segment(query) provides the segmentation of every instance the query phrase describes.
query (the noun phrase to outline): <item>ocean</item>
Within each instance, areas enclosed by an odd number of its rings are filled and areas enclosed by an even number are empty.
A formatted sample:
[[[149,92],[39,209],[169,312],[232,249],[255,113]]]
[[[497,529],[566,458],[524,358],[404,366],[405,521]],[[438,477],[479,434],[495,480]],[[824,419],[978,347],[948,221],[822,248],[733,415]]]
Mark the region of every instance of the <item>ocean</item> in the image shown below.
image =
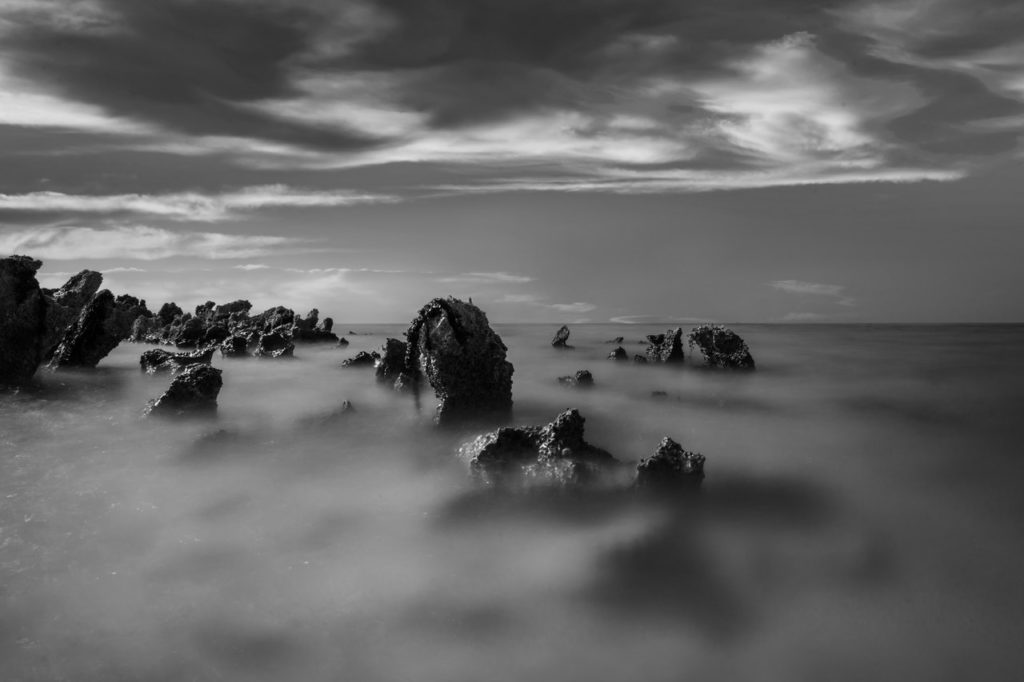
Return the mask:
[[[481,430],[432,427],[433,395],[417,403],[376,383],[372,369],[341,368],[341,361],[403,333],[404,325],[341,326],[352,346],[298,346],[295,360],[213,360],[224,376],[217,418],[185,421],[143,419],[146,401],[159,396],[170,379],[140,373],[137,357],[149,347],[123,343],[94,372],[39,372],[35,386],[0,396],[0,680],[303,680],[457,682],[548,680],[676,682],[680,680],[1016,680],[1024,669],[1024,355],[1024,326],[734,325],[758,361],[754,373],[705,370],[692,355],[682,368],[607,361],[617,335],[632,356],[658,325],[573,325],[569,351],[549,347],[557,325],[496,325],[514,365],[515,424],[543,424],[573,406],[586,418],[586,439],[630,463],[651,454],[664,435],[707,457],[701,492],[654,500],[628,488],[500,490],[474,479],[454,452]],[[597,384],[590,391],[562,387],[555,378],[589,368]],[[326,429],[310,421],[346,401],[356,410]]]

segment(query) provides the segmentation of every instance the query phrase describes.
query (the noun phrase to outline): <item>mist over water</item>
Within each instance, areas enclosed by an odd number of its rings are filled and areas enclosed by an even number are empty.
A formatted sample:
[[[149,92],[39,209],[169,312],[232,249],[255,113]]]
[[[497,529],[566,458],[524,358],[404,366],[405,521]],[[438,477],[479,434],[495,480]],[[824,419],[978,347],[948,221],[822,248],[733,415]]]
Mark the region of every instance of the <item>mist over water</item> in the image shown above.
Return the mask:
[[[213,360],[225,378],[216,419],[173,422],[140,418],[146,401],[160,395],[170,379],[139,372],[141,345],[123,344],[92,373],[40,373],[34,388],[0,396],[0,680],[330,680],[446,682],[489,680],[918,680],[1015,679],[1022,668],[1024,537],[1023,459],[1024,326],[736,326],[759,363],[756,373],[707,372],[690,356],[682,369],[606,361],[610,338],[623,335],[629,354],[644,352],[640,340],[663,327],[577,324],[567,351],[548,346],[556,326],[496,325],[514,364],[515,423],[544,423],[573,406],[587,418],[587,440],[630,462],[650,455],[664,435],[708,457],[700,494],[653,500],[616,486],[570,492],[493,490],[470,478],[454,451],[482,429],[438,430],[431,425],[433,395],[424,394],[419,412],[411,398],[378,386],[370,369],[341,369],[341,361],[403,332],[403,326],[357,327],[349,348],[298,346],[295,361]],[[561,387],[555,378],[586,368],[596,377],[592,391]],[[347,399],[356,412],[321,422]]]

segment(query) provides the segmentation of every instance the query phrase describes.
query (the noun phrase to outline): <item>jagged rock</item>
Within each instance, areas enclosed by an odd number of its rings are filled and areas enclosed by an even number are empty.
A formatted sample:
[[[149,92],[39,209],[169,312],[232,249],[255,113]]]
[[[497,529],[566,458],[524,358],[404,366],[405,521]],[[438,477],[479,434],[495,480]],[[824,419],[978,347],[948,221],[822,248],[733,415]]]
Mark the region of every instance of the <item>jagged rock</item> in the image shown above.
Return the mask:
[[[553,422],[541,427],[503,427],[463,444],[459,450],[459,456],[468,463],[472,471],[488,482],[493,483],[508,479],[530,482],[569,484],[586,482],[618,463],[611,454],[586,442],[584,438],[584,419],[576,409],[570,409],[559,414]]]
[[[381,357],[377,352],[372,352],[360,351],[357,355],[342,362],[342,367],[350,368],[359,367],[373,367]]]
[[[687,336],[688,342],[691,349],[695,346],[699,348],[707,366],[723,368],[754,369],[756,365],[747,345],[742,338],[729,329],[719,325],[700,325],[692,330]]]
[[[19,385],[31,379],[43,358],[47,333],[48,303],[34,275],[43,263],[25,256],[11,256],[0,260],[0,385]]]
[[[251,309],[253,305],[247,300],[240,300],[242,299],[216,306],[213,310],[213,318],[216,320],[230,319],[231,316],[240,314],[245,317]]]
[[[319,310],[314,308],[307,314],[305,318],[299,316],[295,316],[294,321],[294,326],[296,330],[308,331],[312,331],[317,327],[319,320]]]
[[[294,344],[281,334],[276,332],[261,335],[253,355],[256,357],[267,358],[272,358],[293,357],[294,349]]]
[[[620,345],[624,342],[624,337],[620,336],[605,342],[605,343],[609,344],[613,344]]]
[[[198,344],[203,347],[210,346],[217,346],[232,334],[227,327],[220,324],[215,324],[206,328]]]
[[[245,336],[233,335],[224,340],[219,346],[222,357],[247,357],[249,342]]]
[[[178,323],[172,326],[170,332],[167,337],[168,342],[180,348],[194,348],[200,344],[206,332],[206,326],[204,322],[201,318],[193,316],[183,316]]]
[[[608,356],[608,359],[618,361],[623,361],[628,360],[628,354],[626,350],[620,346],[612,351]]]
[[[44,358],[50,356],[69,326],[77,320],[83,308],[97,291],[102,283],[103,277],[101,273],[89,270],[83,270],[69,279],[63,286],[49,293],[47,317],[47,334],[44,343]]]
[[[385,342],[382,355],[376,364],[376,377],[378,381],[389,381],[393,383],[404,370],[405,357],[407,352],[407,343],[393,338],[388,338]]]
[[[197,364],[210,364],[215,349],[212,347],[205,350],[199,350],[188,353],[171,353],[162,349],[152,349],[144,352],[140,357],[140,366],[143,371],[151,374],[169,370],[172,374],[176,373],[189,366]]]
[[[570,335],[570,331],[567,326],[563,325],[556,333],[551,343],[552,346],[558,348],[571,348],[567,345],[567,341]]]
[[[633,358],[634,363],[639,364],[647,364],[648,360],[646,356],[635,354]]]
[[[94,367],[130,334],[132,323],[145,305],[132,297],[119,297],[116,301],[110,290],[103,290],[93,296],[89,303],[83,308],[77,320],[68,328],[54,354],[50,365],[54,368],[79,367]]]
[[[295,317],[291,334],[294,341],[311,342],[335,342],[339,338],[329,330],[334,325],[332,320],[327,329],[323,328],[319,323],[319,312],[316,308],[309,312],[305,318]]]
[[[332,318],[328,317],[323,319],[318,326],[318,329],[323,332],[332,333],[334,322]]]
[[[173,379],[168,389],[159,399],[152,401],[145,411],[147,415],[175,416],[190,414],[210,414],[215,412],[217,407],[217,398],[223,382],[220,370],[204,364],[196,364],[186,368]]]
[[[636,482],[638,486],[699,486],[704,477],[704,467],[705,457],[700,454],[687,451],[670,438],[664,437],[652,457],[639,461]]]
[[[184,311],[173,302],[169,302],[162,305],[156,315],[159,319],[162,325],[165,326],[172,324],[176,319],[184,315]]]
[[[340,338],[337,345],[341,347],[347,347],[350,343],[345,337],[341,337],[343,338]]]
[[[573,375],[564,376],[558,378],[559,383],[566,386],[575,387],[588,388],[594,386],[594,381],[592,373],[587,370],[579,370]]]
[[[438,401],[434,419],[439,425],[450,424],[466,418],[505,417],[511,412],[513,365],[506,360],[507,349],[500,336],[491,329],[485,313],[473,304],[450,297],[446,299],[435,298],[421,309],[406,334],[408,346],[404,369],[419,385],[424,378],[434,390]]]
[[[647,337],[649,345],[646,351],[646,356],[649,362],[658,363],[682,363],[684,359],[682,340],[682,328],[669,329],[665,334],[651,335]]]
[[[132,324],[129,340],[136,343],[149,342],[158,342],[159,325],[160,317],[149,317],[145,315],[139,315]]]
[[[252,319],[255,327],[260,331],[270,332],[282,326],[286,326],[290,328],[294,323],[295,319],[295,313],[290,309],[279,306],[267,310]]]

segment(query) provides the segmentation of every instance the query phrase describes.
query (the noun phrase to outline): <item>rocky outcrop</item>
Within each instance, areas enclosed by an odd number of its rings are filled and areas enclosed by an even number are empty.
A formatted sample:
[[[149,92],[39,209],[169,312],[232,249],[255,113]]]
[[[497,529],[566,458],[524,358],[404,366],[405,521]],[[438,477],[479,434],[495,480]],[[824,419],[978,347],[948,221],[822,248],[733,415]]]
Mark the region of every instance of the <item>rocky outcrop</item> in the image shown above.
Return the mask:
[[[310,343],[321,342],[337,342],[339,337],[330,331],[334,321],[327,317],[322,324],[319,320],[319,313],[318,309],[312,309],[305,318],[296,316],[293,323],[292,334],[293,341]]]
[[[405,373],[417,385],[427,382],[433,389],[438,401],[434,420],[441,425],[452,424],[464,419],[508,417],[512,408],[512,382],[513,366],[506,360],[507,348],[490,326],[485,313],[473,304],[449,297],[433,299],[421,309],[406,333],[408,345],[405,361]]]
[[[404,370],[407,351],[407,344],[397,339],[389,338],[385,341],[380,359],[376,363],[376,377],[378,381],[394,382]]]
[[[587,482],[618,463],[611,454],[586,442],[584,438],[584,419],[576,409],[569,409],[558,415],[555,420],[545,426],[523,427],[505,427],[479,437],[459,447],[459,455],[470,467],[474,473],[491,483],[509,481],[516,482],[570,484]]]
[[[735,332],[721,325],[700,325],[692,330],[687,336],[691,350],[695,345],[701,352],[707,366],[720,368],[755,369],[755,363],[747,345]]]
[[[152,374],[163,371],[169,371],[174,374],[189,366],[197,364],[210,364],[215,349],[211,347],[205,350],[199,350],[188,353],[171,353],[162,349],[152,349],[144,352],[140,357],[140,367],[144,372]]]
[[[264,358],[276,358],[293,357],[294,350],[295,346],[290,340],[278,332],[273,332],[269,333],[265,333],[260,336],[253,354],[255,357]]]
[[[69,279],[61,288],[48,292],[47,333],[44,343],[44,357],[50,357],[69,326],[77,320],[83,308],[97,292],[104,278],[101,273],[89,270],[83,270]]]
[[[629,359],[627,351],[623,347],[619,346],[614,349],[608,356],[608,359],[618,361],[625,361]]]
[[[337,345],[340,347],[346,347],[351,344],[350,343],[345,337],[341,337],[343,338],[340,338]]]
[[[649,345],[646,351],[646,357],[649,362],[656,363],[683,363],[684,357],[682,338],[683,332],[681,328],[669,329],[665,334],[651,335],[647,337]]]
[[[369,367],[373,367],[380,359],[380,355],[376,352],[372,352],[360,351],[356,356],[347,359],[342,362],[342,367],[348,368]]]
[[[172,324],[176,318],[182,317],[185,314],[183,310],[173,302],[169,302],[162,305],[156,315],[162,326],[164,326]]]
[[[605,342],[605,343],[609,344],[613,344],[620,345],[624,342],[624,337],[620,336]]]
[[[219,347],[222,357],[233,358],[244,357],[248,357],[248,341],[247,337],[239,335],[232,335],[224,340]]]
[[[116,347],[121,341],[129,336],[134,320],[141,314],[145,314],[145,304],[132,296],[122,296],[115,298],[109,290],[103,290],[93,296],[82,310],[78,318],[66,331],[60,343],[54,352],[50,366],[56,369],[71,367],[94,367]]]
[[[704,467],[705,457],[700,454],[684,450],[679,444],[670,438],[664,437],[652,457],[640,461],[637,467],[636,485],[643,487],[698,487],[704,477]]]
[[[567,326],[563,325],[556,333],[551,343],[552,346],[556,348],[572,348],[566,344],[570,335],[570,331]]]
[[[34,274],[42,266],[41,262],[25,256],[11,256],[0,260],[0,385],[19,385],[31,379],[42,360],[47,332],[48,304]]]
[[[220,370],[204,364],[196,364],[186,368],[174,378],[166,392],[158,399],[150,403],[146,410],[147,415],[171,416],[194,415],[209,415],[215,413],[217,406],[217,398],[222,387],[223,382]]]
[[[571,387],[588,388],[594,386],[594,380],[591,372],[585,369],[577,371],[574,375],[563,376],[558,378],[558,382],[565,386]]]

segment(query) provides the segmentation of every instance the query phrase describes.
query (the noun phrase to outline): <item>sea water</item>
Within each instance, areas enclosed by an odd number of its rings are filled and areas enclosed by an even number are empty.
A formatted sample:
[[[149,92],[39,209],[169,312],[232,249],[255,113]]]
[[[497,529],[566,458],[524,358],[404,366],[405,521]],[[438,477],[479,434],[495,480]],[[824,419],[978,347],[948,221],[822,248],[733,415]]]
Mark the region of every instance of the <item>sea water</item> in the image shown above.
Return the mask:
[[[403,334],[401,325],[353,326],[350,347],[298,346],[295,360],[213,360],[225,378],[216,419],[177,421],[142,419],[145,402],[160,395],[170,379],[140,373],[137,359],[146,346],[122,344],[92,372],[40,372],[33,387],[0,396],[0,680],[307,680],[457,682],[532,680],[1012,680],[1024,671],[1024,456],[1024,326],[734,326],[750,345],[759,368],[747,373],[704,370],[692,355],[682,368],[612,362],[608,340],[621,335],[630,354],[643,352],[642,338],[662,327],[574,325],[568,351],[549,347],[556,326],[497,325],[514,365],[515,424],[543,424],[570,406],[584,414],[588,440],[629,463],[651,454],[664,435],[707,457],[706,478],[699,494],[649,500],[628,489],[507,491],[485,487],[454,454],[479,428],[437,430],[431,423],[433,395],[417,403],[376,383],[372,369],[342,369],[341,360]],[[555,379],[580,369],[591,369],[597,385],[589,391],[562,387]],[[337,409],[347,399],[356,409],[327,428],[309,421]]]

